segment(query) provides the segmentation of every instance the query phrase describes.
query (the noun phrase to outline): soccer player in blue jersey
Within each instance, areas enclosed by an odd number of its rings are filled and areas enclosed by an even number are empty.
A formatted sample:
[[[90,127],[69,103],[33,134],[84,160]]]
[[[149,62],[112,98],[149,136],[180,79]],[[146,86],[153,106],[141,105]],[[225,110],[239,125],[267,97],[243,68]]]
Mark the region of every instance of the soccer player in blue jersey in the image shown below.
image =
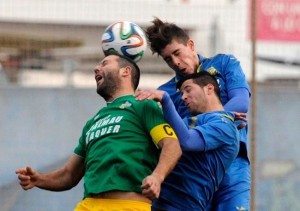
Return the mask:
[[[176,87],[176,82],[186,75],[206,71],[215,76],[219,84],[220,90],[221,101],[226,111],[230,111],[244,113],[248,112],[251,92],[249,87],[239,61],[233,55],[221,54],[216,55],[210,58],[206,58],[195,51],[195,43],[183,29],[172,23],[164,22],[157,18],[155,18],[152,25],[146,28],[146,35],[153,53],[156,53],[162,57],[169,67],[175,71],[176,75],[169,81],[158,88],[167,92],[170,96],[174,104],[176,109],[181,117],[187,117],[191,115],[181,99],[181,94]],[[208,210],[216,210],[220,211],[229,210],[249,210],[251,180],[250,173],[250,165],[247,153],[247,125],[239,130],[240,136],[240,149],[238,155],[227,172],[218,190],[214,195],[211,206]],[[241,122],[236,122],[237,126]]]
[[[182,98],[191,113],[196,116],[182,119],[178,114],[169,96],[166,92],[158,90],[142,90],[135,95],[139,99],[154,99],[161,102],[165,118],[175,131],[179,139],[181,147],[183,152],[182,156],[173,170],[163,183],[161,189],[159,199],[154,201],[152,205],[152,211],[159,211],[163,210],[174,211],[181,211],[185,210],[194,211],[198,211],[205,210],[222,180],[227,170],[238,153],[239,147],[239,133],[234,123],[234,117],[233,113],[225,111],[220,101],[218,84],[215,78],[205,71],[195,74],[189,75],[178,82],[178,87],[182,93]]]

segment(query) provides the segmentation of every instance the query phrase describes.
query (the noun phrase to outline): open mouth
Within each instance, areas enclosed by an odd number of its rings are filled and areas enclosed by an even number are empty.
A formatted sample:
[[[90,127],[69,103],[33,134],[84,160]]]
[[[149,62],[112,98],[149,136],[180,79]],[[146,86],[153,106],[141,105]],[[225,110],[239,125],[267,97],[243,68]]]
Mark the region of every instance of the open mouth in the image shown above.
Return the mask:
[[[184,102],[185,105],[188,109],[190,104],[191,103],[185,102]]]
[[[101,75],[96,75],[95,78],[97,84],[101,83],[100,82],[103,78]]]
[[[187,70],[186,68],[182,68],[184,69],[180,69],[180,73],[182,74],[186,74]]]

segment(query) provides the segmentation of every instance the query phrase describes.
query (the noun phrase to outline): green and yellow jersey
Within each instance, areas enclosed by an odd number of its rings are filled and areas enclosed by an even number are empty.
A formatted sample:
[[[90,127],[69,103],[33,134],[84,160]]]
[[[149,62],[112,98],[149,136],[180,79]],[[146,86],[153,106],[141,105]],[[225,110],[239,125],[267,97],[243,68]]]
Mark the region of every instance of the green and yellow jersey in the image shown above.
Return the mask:
[[[140,101],[136,101],[134,95],[130,95],[120,97],[109,103],[103,108],[91,119],[86,124],[83,129],[78,145],[73,152],[79,156],[85,158],[85,165],[84,186],[85,192],[84,197],[88,197],[92,194],[115,190],[141,192],[141,184],[143,179],[151,173],[157,164],[160,151],[157,146],[158,142],[163,138],[168,137],[176,138],[174,131],[165,121],[161,110],[157,103],[151,100]]]

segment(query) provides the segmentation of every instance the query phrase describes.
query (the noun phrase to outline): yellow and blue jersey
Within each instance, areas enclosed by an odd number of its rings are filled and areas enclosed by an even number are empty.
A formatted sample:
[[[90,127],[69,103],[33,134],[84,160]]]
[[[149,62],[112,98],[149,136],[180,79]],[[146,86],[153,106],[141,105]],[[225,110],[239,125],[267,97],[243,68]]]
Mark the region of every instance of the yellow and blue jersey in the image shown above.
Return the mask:
[[[198,55],[200,64],[197,70],[198,72],[202,71],[206,71],[215,77],[219,85],[221,102],[224,106],[230,99],[227,93],[231,90],[240,88],[244,88],[249,91],[249,96],[252,95],[244,73],[241,66],[239,61],[232,55],[228,54],[218,54],[214,57],[206,58],[199,54]],[[188,110],[181,99],[181,95],[180,91],[176,89],[176,83],[183,77],[179,74],[175,74],[177,75],[157,89],[159,89],[167,92],[171,98],[174,104],[177,111],[182,118],[186,117],[191,116]],[[247,134],[246,127],[240,131],[241,141],[247,143]],[[233,108],[227,108],[228,111],[237,111]]]
[[[192,117],[184,119],[185,124],[193,129],[198,131],[204,139],[205,145],[204,151],[184,151],[182,156],[174,169],[164,182],[161,189],[160,198],[152,204],[154,208],[157,208],[171,210],[204,210],[212,198],[213,194],[218,188],[227,170],[237,155],[239,148],[239,134],[233,122],[233,114],[225,111],[220,111],[216,112],[210,112],[203,114],[197,115],[196,119]]]
[[[249,207],[250,189],[250,169],[249,162],[247,158],[247,151],[246,147],[247,143],[247,127],[239,130],[240,138],[240,149],[245,149],[240,151],[237,159],[235,159],[225,175],[218,190],[214,196],[213,203],[220,205],[220,210],[230,210],[222,207],[230,206],[234,207],[238,205],[242,205],[247,208]],[[219,54],[210,58],[205,58],[198,53],[200,64],[197,71],[206,71],[215,76],[219,84],[221,101],[227,111],[233,111],[242,112],[233,107],[238,103],[230,103],[230,107],[228,101],[233,102],[230,98],[229,93],[237,90],[242,89],[246,92],[248,91],[250,98],[251,92],[249,86],[238,60],[232,55]],[[201,155],[195,152],[190,152],[188,153],[184,153],[177,167],[182,173],[174,177],[172,181],[170,176],[170,185],[173,181],[176,184],[178,179],[176,177],[180,175],[188,179],[180,185],[174,185],[174,188],[179,191],[189,187],[194,194],[190,199],[188,195],[181,195],[183,205],[188,204],[188,200],[191,200],[191,203],[197,203],[197,187],[204,185],[202,184],[193,183],[196,181],[194,176],[199,168],[193,160],[201,159]],[[182,118],[191,116],[191,115],[181,99],[181,93],[176,88],[176,83],[183,77],[177,73],[171,80],[159,87],[160,90],[166,91],[169,95],[177,111]],[[202,190],[209,196],[213,189],[206,188]],[[214,176],[208,171],[207,172],[208,177],[206,179],[215,180]],[[168,190],[164,190],[163,186],[162,193],[168,194]],[[248,110],[248,106],[246,102],[244,105],[245,106],[244,110]],[[177,210],[169,208],[165,207],[169,210]],[[230,202],[230,205],[224,203],[226,203]],[[207,185],[203,187],[208,187]]]

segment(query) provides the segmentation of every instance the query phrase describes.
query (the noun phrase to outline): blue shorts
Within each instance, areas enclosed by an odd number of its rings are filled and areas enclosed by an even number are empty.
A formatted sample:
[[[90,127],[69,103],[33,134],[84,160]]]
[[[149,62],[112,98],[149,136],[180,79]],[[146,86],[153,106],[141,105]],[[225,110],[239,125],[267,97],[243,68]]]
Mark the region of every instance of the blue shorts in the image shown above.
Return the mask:
[[[152,205],[151,210],[152,211],[183,211],[181,210],[167,205],[165,205],[162,207],[158,207],[154,205]]]
[[[251,183],[250,164],[247,159],[241,157],[237,157],[233,162],[230,167],[227,171],[219,187],[218,191],[214,194],[212,202],[210,206],[212,206],[205,210],[221,211],[227,210],[232,211],[245,210],[250,210],[250,193]]]

